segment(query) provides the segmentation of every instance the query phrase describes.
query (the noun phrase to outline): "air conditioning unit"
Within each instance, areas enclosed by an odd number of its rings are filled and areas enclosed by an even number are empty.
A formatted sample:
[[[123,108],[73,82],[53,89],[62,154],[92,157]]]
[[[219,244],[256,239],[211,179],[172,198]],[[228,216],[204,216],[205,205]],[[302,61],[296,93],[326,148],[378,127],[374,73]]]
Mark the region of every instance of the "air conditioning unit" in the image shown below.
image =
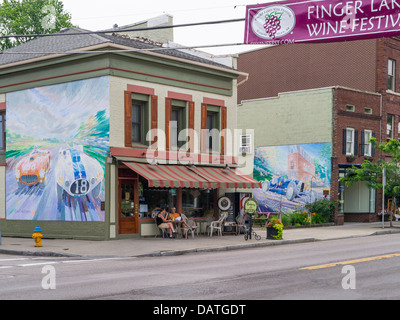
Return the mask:
[[[250,152],[250,147],[247,146],[243,146],[239,148],[239,153],[243,154],[243,155],[245,154],[249,154]]]

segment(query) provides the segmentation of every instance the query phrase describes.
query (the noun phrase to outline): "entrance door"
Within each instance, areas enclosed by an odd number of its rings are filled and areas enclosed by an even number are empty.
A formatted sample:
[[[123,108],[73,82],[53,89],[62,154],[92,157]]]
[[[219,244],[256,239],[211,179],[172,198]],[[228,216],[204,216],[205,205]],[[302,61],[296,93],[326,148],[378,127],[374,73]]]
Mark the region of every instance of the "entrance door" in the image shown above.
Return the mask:
[[[119,206],[119,219],[118,224],[119,234],[131,234],[138,233],[138,204],[139,200],[138,189],[138,180],[124,180],[119,180],[119,197],[120,201]]]

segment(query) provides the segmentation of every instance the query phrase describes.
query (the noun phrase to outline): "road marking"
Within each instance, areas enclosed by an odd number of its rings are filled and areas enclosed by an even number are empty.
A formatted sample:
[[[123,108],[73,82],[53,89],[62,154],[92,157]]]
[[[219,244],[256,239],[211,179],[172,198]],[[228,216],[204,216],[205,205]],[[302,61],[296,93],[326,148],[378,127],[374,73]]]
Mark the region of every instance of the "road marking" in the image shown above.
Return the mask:
[[[22,264],[17,265],[21,267],[27,267],[34,266],[45,265],[56,264],[59,262],[55,262],[50,261],[46,262],[38,263]]]
[[[400,253],[393,253],[395,254],[391,254],[379,256],[364,258],[357,259],[344,261],[337,262],[326,264],[313,266],[300,268],[300,270],[313,270],[332,267],[339,265],[347,265],[364,262],[390,258],[396,257],[400,257]]]

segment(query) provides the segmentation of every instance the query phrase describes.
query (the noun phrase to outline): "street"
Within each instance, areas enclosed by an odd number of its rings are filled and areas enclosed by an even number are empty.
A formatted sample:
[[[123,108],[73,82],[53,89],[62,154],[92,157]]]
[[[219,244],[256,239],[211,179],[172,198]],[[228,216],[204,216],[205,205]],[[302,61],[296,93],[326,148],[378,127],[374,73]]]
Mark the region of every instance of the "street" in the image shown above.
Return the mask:
[[[257,300],[312,299],[398,299],[400,295],[400,258],[399,254],[400,234],[385,235],[325,241],[240,250],[159,257],[133,258],[65,258],[0,255],[0,300],[60,299],[163,300]],[[349,264],[353,273],[347,272]]]

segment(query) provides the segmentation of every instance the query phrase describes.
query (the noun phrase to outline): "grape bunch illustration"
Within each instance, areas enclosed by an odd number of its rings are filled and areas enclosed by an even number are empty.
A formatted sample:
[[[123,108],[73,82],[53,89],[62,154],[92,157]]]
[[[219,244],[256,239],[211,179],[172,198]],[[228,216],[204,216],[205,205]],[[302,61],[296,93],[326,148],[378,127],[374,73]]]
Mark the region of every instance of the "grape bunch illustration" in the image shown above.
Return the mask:
[[[281,14],[275,11],[270,14],[267,14],[265,18],[266,18],[265,23],[263,26],[269,37],[272,37],[270,38],[275,39],[275,34],[276,36],[277,31],[281,29],[280,19],[283,14],[283,11]]]

